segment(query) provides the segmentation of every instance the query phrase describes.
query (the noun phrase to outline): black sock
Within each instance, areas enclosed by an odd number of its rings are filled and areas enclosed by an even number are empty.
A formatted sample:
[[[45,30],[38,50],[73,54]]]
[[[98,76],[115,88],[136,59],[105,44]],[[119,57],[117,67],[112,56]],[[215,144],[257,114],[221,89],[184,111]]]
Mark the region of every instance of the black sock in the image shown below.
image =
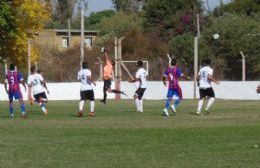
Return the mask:
[[[123,92],[119,90],[113,89],[112,92],[118,94],[120,93],[121,95]]]

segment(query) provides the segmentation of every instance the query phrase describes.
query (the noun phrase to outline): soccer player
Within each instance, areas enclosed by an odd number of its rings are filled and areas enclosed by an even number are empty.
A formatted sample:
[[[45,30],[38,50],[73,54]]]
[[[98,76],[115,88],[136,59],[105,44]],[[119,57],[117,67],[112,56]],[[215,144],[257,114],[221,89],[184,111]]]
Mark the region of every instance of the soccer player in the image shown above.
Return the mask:
[[[180,77],[188,79],[190,79],[191,78],[183,74],[181,70],[177,67],[177,61],[175,58],[171,60],[171,66],[168,67],[165,72],[163,78],[162,76],[163,83],[166,87],[166,79],[168,79],[168,88],[167,99],[165,104],[165,108],[163,110],[163,115],[165,116],[169,116],[168,110],[170,107],[174,115],[176,115],[176,109],[182,100],[182,92],[178,82],[178,80]],[[173,105],[171,105],[172,98],[173,99],[175,99],[175,101]]]
[[[5,86],[6,93],[8,94],[9,100],[9,105],[10,117],[13,118],[14,116],[13,102],[13,98],[17,99],[15,100],[19,99],[20,107],[22,115],[22,118],[26,118],[25,106],[24,103],[22,94],[20,88],[20,82],[24,87],[26,92],[26,86],[25,84],[21,73],[16,71],[15,69],[15,65],[14,64],[10,64],[9,69],[6,75],[6,78],[4,86]],[[9,87],[7,90],[7,83]]]
[[[198,106],[196,114],[199,115],[201,114],[201,110],[203,106],[203,101],[204,99],[209,98],[208,103],[205,109],[205,110],[209,115],[209,110],[212,105],[213,105],[215,98],[214,90],[213,89],[211,85],[211,81],[217,84],[219,84],[219,82],[214,79],[213,74],[213,69],[210,67],[211,61],[210,59],[206,59],[205,61],[204,59],[204,65],[199,71],[197,78],[199,87],[200,99],[198,103]]]
[[[35,103],[36,101],[39,105],[44,115],[48,115],[48,112],[46,108],[47,98],[44,88],[46,88],[46,89],[49,94],[49,90],[48,89],[45,81],[41,74],[36,72],[36,70],[35,66],[33,66],[29,69],[31,70],[31,74],[28,78],[27,84],[28,83],[29,90],[32,90],[33,94],[34,99],[35,97]]]
[[[113,69],[113,65],[114,63],[109,56],[107,50],[103,48],[102,47],[101,53],[102,51],[102,58],[104,59],[105,65],[103,71],[103,78],[104,82],[103,91],[103,96],[104,94],[103,100],[100,101],[105,104],[106,104],[107,94],[106,92],[118,94],[121,94],[126,95],[125,93],[119,90],[115,89],[112,90],[111,88],[111,84]]]
[[[138,61],[137,64],[138,69],[135,75],[135,77],[134,79],[129,81],[130,82],[138,82],[139,87],[138,88],[135,92],[134,98],[136,106],[137,112],[143,112],[143,100],[142,98],[145,91],[147,87],[147,78],[148,74],[146,70],[143,67],[143,63],[142,61]]]
[[[95,112],[94,111],[95,102],[94,101],[94,93],[92,84],[96,85],[96,84],[93,80],[91,76],[91,72],[88,68],[88,64],[87,62],[83,62],[82,64],[82,68],[78,73],[78,80],[81,82],[80,95],[81,98],[79,104],[79,117],[81,117],[83,116],[83,112],[84,106],[86,100],[90,100],[90,109],[89,116],[93,116],[92,117],[96,116]]]

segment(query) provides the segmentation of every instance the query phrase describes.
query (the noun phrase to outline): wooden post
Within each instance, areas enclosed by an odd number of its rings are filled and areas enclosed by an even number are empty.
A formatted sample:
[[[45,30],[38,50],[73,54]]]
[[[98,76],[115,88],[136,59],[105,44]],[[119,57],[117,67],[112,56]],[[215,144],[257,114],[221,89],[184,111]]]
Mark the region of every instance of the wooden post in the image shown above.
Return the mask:
[[[28,56],[28,74],[27,74],[29,78],[30,74],[31,60],[31,40],[32,39],[28,38],[28,54],[27,52]]]
[[[81,1],[81,42],[80,49],[81,53],[80,58],[80,69],[82,69],[82,64],[84,60],[84,32],[85,34],[84,29],[84,18],[85,8],[84,1]]]
[[[246,62],[245,57],[242,51],[240,51],[240,53],[242,57],[242,81],[245,81],[246,79]]]

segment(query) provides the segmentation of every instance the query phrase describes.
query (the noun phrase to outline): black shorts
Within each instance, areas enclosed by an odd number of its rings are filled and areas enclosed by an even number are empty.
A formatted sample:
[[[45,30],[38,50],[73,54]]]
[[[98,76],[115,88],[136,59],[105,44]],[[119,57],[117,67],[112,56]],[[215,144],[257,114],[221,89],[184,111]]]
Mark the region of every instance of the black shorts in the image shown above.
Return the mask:
[[[215,97],[214,91],[213,91],[212,87],[210,88],[203,89],[201,88],[199,89],[200,97],[200,99],[210,97]]]
[[[110,87],[111,89],[111,84],[112,84],[111,80],[104,80],[104,87],[103,88],[105,91],[109,89]]]
[[[142,99],[144,93],[146,89],[147,88],[140,88],[140,87],[136,90],[135,95],[139,96],[138,97],[138,99]]]
[[[79,100],[87,100],[94,101],[94,91],[92,90],[87,90],[85,91],[81,91],[80,94],[81,99]]]
[[[34,99],[35,97],[36,101],[39,101],[41,98],[42,100],[47,102],[47,97],[45,93],[46,92],[44,92],[34,95]]]

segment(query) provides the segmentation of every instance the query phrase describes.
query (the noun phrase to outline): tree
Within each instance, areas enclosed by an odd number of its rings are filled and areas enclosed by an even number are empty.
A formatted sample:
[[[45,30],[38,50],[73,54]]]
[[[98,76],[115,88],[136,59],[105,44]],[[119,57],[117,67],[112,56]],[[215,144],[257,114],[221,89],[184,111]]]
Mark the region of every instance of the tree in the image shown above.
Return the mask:
[[[140,11],[142,7],[145,2],[144,1],[146,0],[112,0],[113,3],[115,8],[117,11],[130,12],[135,12]]]
[[[191,18],[190,23],[195,24],[194,15],[196,11],[201,11],[202,7],[202,2],[199,0],[151,0],[146,3],[145,2],[144,11],[144,15],[145,21],[144,19],[145,28],[149,30],[150,31],[156,32],[158,36],[160,36],[163,40],[168,41],[177,34],[179,34],[175,32],[180,30],[180,20],[188,14],[192,14],[193,16]]]
[[[19,65],[24,65],[26,61],[27,49],[28,44],[27,41],[29,37],[33,38],[34,34],[44,26],[49,17],[48,7],[48,3],[40,1],[30,0],[13,0],[12,3],[8,4],[11,11],[9,9],[9,14],[12,19],[13,23],[7,23],[7,26],[12,26],[13,30],[12,36],[9,36],[9,38],[6,38],[6,44],[5,53],[1,55],[5,59],[7,59]],[[37,51],[36,47],[32,47],[32,60],[35,60],[37,57]]]
[[[207,56],[212,58],[216,60],[225,60],[222,63],[222,67],[224,70],[224,78],[227,79],[237,80],[241,80],[241,73],[241,58],[240,51],[244,52],[246,56],[247,68],[247,75],[248,79],[256,79],[260,77],[260,42],[259,34],[260,30],[259,23],[259,13],[254,16],[239,15],[233,14],[235,15],[225,15],[221,17],[211,18],[211,20],[202,33],[201,40],[205,42],[209,47],[209,51]],[[216,40],[213,39],[212,35],[216,33],[220,34],[220,38]]]
[[[260,12],[260,1],[258,0],[234,0],[234,1],[230,3],[225,6],[225,10],[231,13],[245,14],[249,16],[253,13]]]
[[[2,59],[6,58],[8,54],[7,50],[9,47],[10,46],[9,43],[10,38],[12,38],[16,32],[15,27],[15,20],[13,16],[12,15],[12,11],[10,5],[5,1],[1,1],[0,4],[0,58],[2,62]]]
[[[87,27],[89,29],[96,29],[97,26],[102,20],[103,19],[107,17],[111,17],[115,15],[115,11],[111,10],[105,10],[103,11],[91,13],[89,17],[88,16],[86,20],[85,27]]]

